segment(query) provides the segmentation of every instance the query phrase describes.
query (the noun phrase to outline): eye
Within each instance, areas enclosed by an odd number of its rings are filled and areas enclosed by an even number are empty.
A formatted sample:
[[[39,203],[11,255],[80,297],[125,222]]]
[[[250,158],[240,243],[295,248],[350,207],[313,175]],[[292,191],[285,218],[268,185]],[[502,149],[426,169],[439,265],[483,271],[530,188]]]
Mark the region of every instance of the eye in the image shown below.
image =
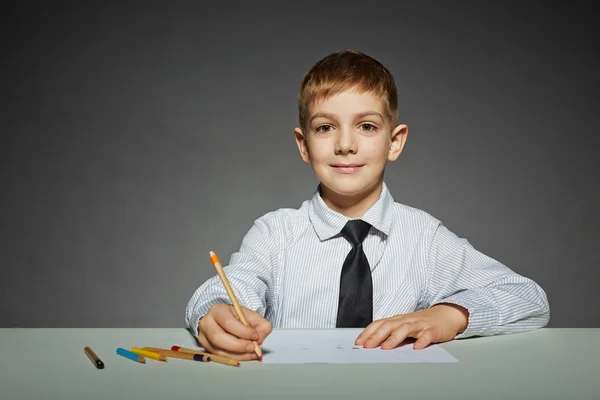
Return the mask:
[[[360,125],[360,127],[362,130],[369,131],[373,131],[377,129],[375,126],[369,123],[365,123],[365,124]]]
[[[327,124],[323,124],[325,125],[321,125],[316,128],[315,131],[319,133],[329,132],[332,128],[332,126]]]

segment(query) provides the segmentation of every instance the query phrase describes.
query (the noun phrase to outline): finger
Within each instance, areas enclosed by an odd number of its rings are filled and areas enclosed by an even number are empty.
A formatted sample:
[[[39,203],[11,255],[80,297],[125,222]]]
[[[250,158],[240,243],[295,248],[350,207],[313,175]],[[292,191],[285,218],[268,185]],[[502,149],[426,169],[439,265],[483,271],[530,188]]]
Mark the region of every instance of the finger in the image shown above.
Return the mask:
[[[225,350],[219,348],[211,344],[206,335],[201,331],[198,336],[198,340],[202,348],[209,353],[222,356],[240,361],[246,361],[253,360],[258,358],[254,352],[250,353],[237,353],[229,352]]]
[[[204,333],[203,334],[201,330],[198,335],[197,339],[201,347],[205,349],[206,351],[210,352],[211,348],[210,344]]]
[[[214,348],[213,350],[209,351],[209,353],[221,356],[239,361],[246,361],[257,360],[258,356],[254,352],[248,353],[249,352],[243,353],[239,353],[229,352],[222,349]]]
[[[370,338],[373,333],[377,331],[382,324],[388,320],[385,319],[382,319],[374,321],[365,328],[359,335],[355,340],[355,344],[359,346],[365,344],[366,340]]]
[[[434,337],[432,329],[425,329],[420,335],[416,342],[414,344],[412,349],[419,350],[423,349],[433,342]]]
[[[263,342],[266,337],[272,332],[272,326],[271,322],[266,319],[260,314],[254,311],[244,309],[250,326],[255,329],[258,334],[258,338],[253,340],[257,340],[259,344]]]
[[[203,331],[200,331],[200,332],[197,339],[200,345],[203,349],[205,351],[212,354],[218,354],[227,353],[219,349],[211,344],[210,341],[206,335]]]
[[[381,344],[381,348],[385,350],[391,349],[395,348],[403,342],[410,337],[415,338],[419,336],[422,330],[419,323],[409,322],[404,322],[399,328],[392,331],[388,338]]]
[[[404,320],[400,319],[401,320],[386,320],[364,343],[363,347],[368,348],[377,347],[383,342],[390,336],[392,332],[398,329],[406,329]]]
[[[250,353],[254,351],[254,346],[252,341],[236,337],[227,332],[212,318],[206,318],[204,325],[204,333],[208,341],[213,348],[217,348],[230,353]]]
[[[213,346],[204,334],[200,334],[198,339],[202,347],[209,353],[221,356],[240,361],[245,361],[254,360],[258,358],[254,352],[239,353],[229,352],[220,348]]]
[[[259,335],[255,328],[251,326],[246,326],[237,318],[233,317],[229,314],[219,314],[214,316],[215,320],[224,331],[238,338],[252,341],[253,340],[258,340]]]

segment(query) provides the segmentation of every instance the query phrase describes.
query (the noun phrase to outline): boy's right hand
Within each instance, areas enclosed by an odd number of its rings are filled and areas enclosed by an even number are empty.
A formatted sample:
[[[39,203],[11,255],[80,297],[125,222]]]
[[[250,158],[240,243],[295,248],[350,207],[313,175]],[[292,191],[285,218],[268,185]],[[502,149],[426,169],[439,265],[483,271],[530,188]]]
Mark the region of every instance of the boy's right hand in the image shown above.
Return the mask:
[[[232,305],[220,303],[213,305],[205,316],[200,319],[199,324],[199,332],[198,339],[201,345],[207,352],[242,361],[258,359],[258,357],[254,351],[254,341],[261,345],[266,337],[272,332],[272,324],[266,319],[254,311],[241,306],[250,326],[246,327],[238,318]]]

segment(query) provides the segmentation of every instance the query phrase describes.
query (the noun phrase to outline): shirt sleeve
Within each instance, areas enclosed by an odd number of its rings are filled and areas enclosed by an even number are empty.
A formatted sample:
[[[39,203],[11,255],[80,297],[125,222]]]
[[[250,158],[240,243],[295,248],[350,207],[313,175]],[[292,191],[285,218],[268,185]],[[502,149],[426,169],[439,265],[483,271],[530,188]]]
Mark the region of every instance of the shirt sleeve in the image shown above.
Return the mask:
[[[464,307],[469,312],[468,325],[464,332],[455,337],[464,338],[472,336],[484,336],[514,333],[537,329],[546,325],[550,319],[549,305],[546,294],[536,282],[514,272],[506,266],[477,250],[465,239],[459,237],[447,229],[440,221],[432,226],[428,260],[430,273],[427,287],[428,305],[431,306],[442,303],[451,303]]]
[[[255,221],[253,225],[244,237],[238,252],[233,253],[228,264],[223,269],[241,306],[251,309],[265,316],[271,304],[273,285],[275,269],[273,266],[277,264],[277,249],[280,243],[280,237],[278,233],[276,217],[275,213],[270,213]],[[186,308],[185,321],[196,337],[198,336],[198,322],[209,310],[212,305],[219,303],[232,304],[221,280],[216,273],[195,290]]]

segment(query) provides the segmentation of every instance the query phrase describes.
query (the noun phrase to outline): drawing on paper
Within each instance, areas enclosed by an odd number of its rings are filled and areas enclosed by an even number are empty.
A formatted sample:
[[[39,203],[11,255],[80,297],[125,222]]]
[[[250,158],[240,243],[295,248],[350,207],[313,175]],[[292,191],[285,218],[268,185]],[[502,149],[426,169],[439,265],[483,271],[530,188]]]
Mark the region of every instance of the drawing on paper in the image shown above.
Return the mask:
[[[458,361],[440,346],[434,345],[428,347],[426,351],[414,351],[411,346],[401,346],[395,349],[382,351],[375,349],[366,349],[361,345],[355,343],[356,337],[360,332],[359,328],[355,330],[335,329],[328,330],[316,329],[283,329],[273,331],[261,346],[265,355],[263,363],[280,364],[313,364],[317,363],[340,364],[349,364],[360,363],[365,364],[386,363],[445,363]]]

